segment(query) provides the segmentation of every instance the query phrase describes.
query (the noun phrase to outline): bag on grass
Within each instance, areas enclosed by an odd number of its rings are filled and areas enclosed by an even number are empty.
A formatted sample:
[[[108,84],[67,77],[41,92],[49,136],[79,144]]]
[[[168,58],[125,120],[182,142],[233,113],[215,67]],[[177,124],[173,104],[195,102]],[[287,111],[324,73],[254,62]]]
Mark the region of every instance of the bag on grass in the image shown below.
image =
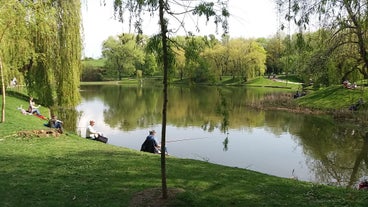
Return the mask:
[[[107,143],[108,139],[108,138],[101,135],[100,135],[94,140],[99,141],[105,143]]]

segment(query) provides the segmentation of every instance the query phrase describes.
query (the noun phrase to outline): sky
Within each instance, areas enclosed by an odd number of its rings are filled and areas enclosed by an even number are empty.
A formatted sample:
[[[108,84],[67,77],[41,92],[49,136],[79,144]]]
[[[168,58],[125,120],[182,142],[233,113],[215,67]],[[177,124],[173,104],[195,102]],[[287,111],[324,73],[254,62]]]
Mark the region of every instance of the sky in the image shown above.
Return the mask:
[[[229,0],[228,8],[230,13],[229,24],[229,34],[231,38],[243,37],[246,38],[270,37],[276,34],[278,27],[278,18],[276,6],[273,0]],[[83,47],[84,45],[83,53],[84,57],[90,57],[97,58],[101,57],[101,52],[102,42],[110,36],[131,32],[127,23],[118,22],[114,17],[112,0],[106,0],[106,5],[104,6],[99,3],[103,0],[82,0],[82,7],[83,31]],[[158,27],[157,23],[157,19],[146,16],[144,21],[143,30],[144,34],[151,35],[157,32]],[[204,22],[200,33],[193,33],[195,34],[202,35],[215,34],[216,32],[215,27],[210,22],[207,26]],[[186,24],[186,26],[190,31],[194,31],[194,27]]]

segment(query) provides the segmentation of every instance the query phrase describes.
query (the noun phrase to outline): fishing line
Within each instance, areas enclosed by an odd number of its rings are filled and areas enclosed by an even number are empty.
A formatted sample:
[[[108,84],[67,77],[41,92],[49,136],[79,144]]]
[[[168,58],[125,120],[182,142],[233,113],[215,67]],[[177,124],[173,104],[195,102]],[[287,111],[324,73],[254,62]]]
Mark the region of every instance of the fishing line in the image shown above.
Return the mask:
[[[165,142],[167,143],[178,142],[183,141],[187,141],[194,140],[205,139],[209,137],[201,137],[199,138],[187,138],[181,139],[169,140]]]

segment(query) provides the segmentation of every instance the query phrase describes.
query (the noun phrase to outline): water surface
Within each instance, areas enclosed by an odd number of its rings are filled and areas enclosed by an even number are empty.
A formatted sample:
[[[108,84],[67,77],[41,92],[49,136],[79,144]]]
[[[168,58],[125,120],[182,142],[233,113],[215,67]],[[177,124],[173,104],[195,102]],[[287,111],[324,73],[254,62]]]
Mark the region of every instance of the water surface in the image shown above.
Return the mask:
[[[170,155],[182,158],[190,158],[228,166],[243,168],[281,177],[294,178],[301,180],[345,186],[354,186],[359,178],[368,174],[367,136],[365,128],[348,123],[336,122],[331,117],[325,116],[298,114],[288,112],[256,110],[248,106],[256,104],[266,97],[281,92],[268,89],[239,87],[233,88],[199,87],[169,87],[167,126],[167,148]],[[76,108],[81,114],[77,122],[77,128],[82,137],[90,119],[96,120],[96,129],[103,132],[109,139],[109,144],[125,147],[138,150],[151,129],[158,131],[156,138],[160,142],[161,133],[162,89],[158,87],[130,87],[115,85],[97,86],[81,86],[82,103]]]

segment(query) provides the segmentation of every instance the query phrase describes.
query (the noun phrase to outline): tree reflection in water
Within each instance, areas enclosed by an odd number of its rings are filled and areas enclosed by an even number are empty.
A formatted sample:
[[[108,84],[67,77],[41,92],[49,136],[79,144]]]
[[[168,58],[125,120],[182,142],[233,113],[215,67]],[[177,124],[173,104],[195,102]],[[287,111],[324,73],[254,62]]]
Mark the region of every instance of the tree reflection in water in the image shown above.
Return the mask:
[[[305,153],[309,154],[314,160],[309,161],[310,168],[314,171],[319,182],[339,186],[345,186],[351,188],[355,188],[360,177],[368,175],[368,143],[367,132],[362,128],[358,129],[354,126],[341,124],[326,123],[323,125],[317,122],[316,125],[320,125],[322,127],[313,127],[314,130],[310,130],[309,135],[306,133],[301,136],[301,139]]]
[[[219,102],[217,106],[217,113],[221,116],[222,116],[221,126],[220,128],[223,133],[227,135],[226,136],[223,142],[224,147],[223,150],[226,151],[228,150],[229,138],[228,139],[229,131],[228,133],[229,127],[229,112],[231,109],[230,107],[229,109],[227,102],[226,97],[223,93],[221,89],[219,87],[218,91],[219,95]]]

